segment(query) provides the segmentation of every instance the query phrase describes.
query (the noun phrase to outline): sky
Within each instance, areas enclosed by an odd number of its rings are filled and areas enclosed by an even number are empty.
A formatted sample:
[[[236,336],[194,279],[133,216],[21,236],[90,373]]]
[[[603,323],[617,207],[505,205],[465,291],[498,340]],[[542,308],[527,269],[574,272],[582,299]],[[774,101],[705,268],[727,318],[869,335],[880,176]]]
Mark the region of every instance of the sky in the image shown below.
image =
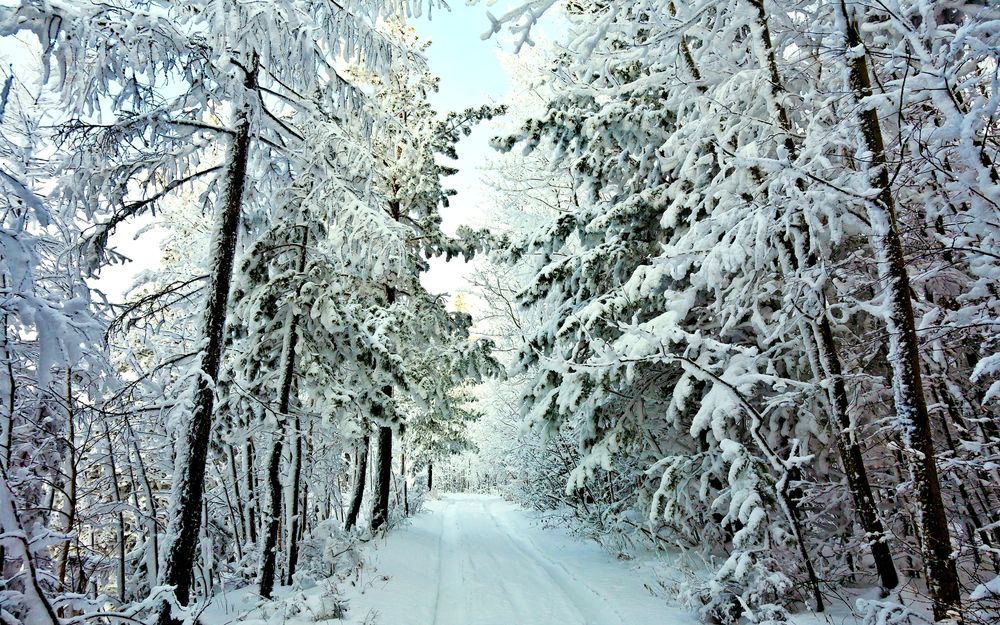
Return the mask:
[[[470,6],[454,1],[450,11],[435,10],[430,20],[426,16],[412,20],[412,24],[421,35],[432,42],[427,54],[429,67],[441,80],[440,89],[431,101],[441,113],[486,104],[498,104],[507,100],[511,87],[500,53],[505,50],[495,37],[485,41],[480,36],[490,27],[484,3]],[[445,233],[452,234],[458,226],[486,227],[490,221],[489,192],[482,180],[482,169],[493,153],[487,142],[495,133],[495,124],[482,123],[458,145],[458,174],[445,180],[445,185],[457,191],[449,206],[441,211]],[[432,269],[422,279],[424,286],[433,293],[449,292],[453,295],[466,287],[465,276],[473,270],[472,265],[456,259],[446,264],[442,259],[431,262]]]
[[[487,104],[506,102],[511,85],[501,59],[502,45],[494,38],[485,41],[480,37],[489,27],[485,3],[469,6],[458,0],[451,3],[450,11],[437,7],[432,14],[413,18],[411,24],[421,36],[433,42],[426,53],[431,72],[440,77],[440,91],[431,97],[432,104],[442,113]],[[487,142],[496,133],[494,124],[487,122],[478,126],[469,137],[463,138],[458,147],[458,173],[444,182],[458,193],[442,211],[443,229],[452,235],[459,226],[486,227],[490,221],[487,188],[481,180],[481,170],[493,153]],[[119,300],[139,272],[158,265],[160,240],[165,233],[162,229],[144,229],[147,223],[126,223],[119,227],[112,239],[112,245],[133,262],[103,269],[100,278],[91,281],[93,286],[105,292],[112,301]],[[473,264],[457,259],[447,262],[442,259],[432,259],[430,271],[421,278],[426,289],[435,294],[448,293],[453,296],[467,288],[466,276],[473,270]]]

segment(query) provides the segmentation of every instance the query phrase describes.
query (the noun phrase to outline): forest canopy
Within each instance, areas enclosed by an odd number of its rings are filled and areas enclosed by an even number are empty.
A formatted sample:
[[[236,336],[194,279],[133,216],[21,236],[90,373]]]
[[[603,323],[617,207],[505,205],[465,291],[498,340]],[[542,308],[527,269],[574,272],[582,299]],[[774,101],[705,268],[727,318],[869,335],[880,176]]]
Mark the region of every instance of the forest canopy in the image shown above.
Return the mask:
[[[1000,9],[986,0],[927,1],[643,0],[516,0],[467,8],[487,45],[500,44],[509,87],[505,99],[445,110],[422,22],[450,8],[437,0],[134,0],[24,0],[0,4],[0,53],[9,58],[0,92],[0,361],[0,623],[209,623],[226,592],[255,597],[243,617],[267,621],[321,584],[331,620],[352,619],[350,589],[416,514],[443,514],[440,492],[473,491],[500,496],[596,542],[623,562],[636,561],[637,583],[702,622],[726,625],[801,622],[834,613],[862,623],[994,623],[1000,616],[1000,136]],[[118,248],[124,232],[161,234],[136,258]],[[465,266],[444,294],[427,285],[433,267]],[[487,167],[477,170],[462,147],[490,134]],[[134,278],[121,295],[98,285],[135,265]],[[480,196],[455,192],[455,180],[478,180]],[[583,618],[595,607],[566,590]],[[640,564],[670,569],[669,583]]]

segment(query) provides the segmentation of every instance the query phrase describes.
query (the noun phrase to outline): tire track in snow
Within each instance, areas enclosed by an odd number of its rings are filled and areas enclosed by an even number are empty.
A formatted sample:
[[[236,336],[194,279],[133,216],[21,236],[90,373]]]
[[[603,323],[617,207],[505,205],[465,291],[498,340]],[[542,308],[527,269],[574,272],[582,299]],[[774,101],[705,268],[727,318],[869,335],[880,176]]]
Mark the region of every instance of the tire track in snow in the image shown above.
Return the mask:
[[[548,581],[550,586],[554,588],[562,598],[562,603],[578,615],[580,625],[605,625],[604,621],[595,621],[579,607],[574,599],[574,593],[569,592],[565,584],[561,583],[551,571],[542,564],[541,559],[531,554],[521,546],[509,535],[508,530],[502,528],[496,516],[492,512],[486,511],[498,534],[504,536],[506,541],[510,545],[511,550],[521,555],[524,560],[540,572]],[[608,621],[607,625],[612,624]]]
[[[445,542],[446,525],[450,516],[453,516],[453,511],[454,505],[451,501],[447,501],[440,515],[441,520],[438,535],[437,561],[436,574],[437,585],[433,609],[433,625],[439,625],[440,619],[442,594],[445,590],[446,584],[444,578]]]
[[[695,619],[688,613],[651,596],[636,584],[635,571],[612,559],[592,545],[583,545],[578,539],[555,530],[540,530],[529,520],[532,515],[494,497],[466,494],[448,494],[428,503],[428,510],[390,534],[377,558],[377,570],[390,581],[383,586],[355,588],[346,596],[356,614],[378,614],[383,625],[663,625],[695,625]]]
[[[496,544],[489,544],[490,535],[480,532],[462,532],[463,551],[478,584],[483,586],[484,594],[476,596],[481,602],[490,596],[491,583],[494,588],[498,587],[503,593],[501,602],[494,602],[492,612],[497,612],[498,604],[503,602],[506,606],[503,612],[511,616],[511,623],[527,624],[533,622],[534,612],[532,602],[525,600],[524,593],[511,586],[507,580],[510,573],[510,566],[497,557]],[[479,543],[473,550],[468,539],[471,535],[479,538]],[[482,527],[482,523],[468,525]],[[484,507],[482,517],[487,518]]]
[[[529,537],[522,538],[520,532],[495,511],[495,507],[503,502],[495,501],[483,504],[498,533],[504,536],[514,548],[547,574],[554,584],[570,599],[569,604],[583,616],[585,625],[614,625],[627,622],[626,617],[616,610],[607,597],[575,575],[563,564],[546,556],[541,548]],[[588,609],[586,614],[577,607],[577,603],[583,604]],[[587,614],[598,616],[596,621]],[[581,593],[581,587],[586,590]]]
[[[511,622],[524,624],[537,622],[550,623],[554,621],[544,619],[538,612],[537,596],[542,595],[558,599],[566,608],[558,622],[564,625],[569,625],[564,616],[574,611],[580,618],[580,624],[586,624],[585,614],[577,608],[563,590],[551,577],[548,573],[531,561],[526,562],[540,572],[542,576],[533,576],[541,584],[523,585],[513,587],[505,580],[509,577],[524,577],[526,572],[519,557],[512,567],[510,559],[502,561],[499,556],[501,549],[487,549],[480,552],[493,562],[497,572],[494,576],[505,593],[513,613],[519,615],[519,619]],[[481,502],[479,506],[484,520],[488,521],[496,530],[495,535],[501,538],[504,544],[511,545],[510,537],[497,525],[485,502]],[[549,585],[556,593],[547,593],[543,590],[542,585]],[[510,548],[503,552],[510,553]],[[547,584],[542,580],[547,580]]]

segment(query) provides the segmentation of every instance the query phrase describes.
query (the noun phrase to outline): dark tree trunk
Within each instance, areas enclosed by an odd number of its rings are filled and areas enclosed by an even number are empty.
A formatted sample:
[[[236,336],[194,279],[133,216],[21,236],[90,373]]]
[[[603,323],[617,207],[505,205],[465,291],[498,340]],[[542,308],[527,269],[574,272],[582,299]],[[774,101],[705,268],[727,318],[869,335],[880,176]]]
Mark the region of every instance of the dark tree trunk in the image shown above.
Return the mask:
[[[298,339],[299,315],[292,313],[283,350],[279,395],[278,416],[279,421],[269,458],[267,475],[269,507],[263,533],[259,582],[259,592],[262,597],[270,599],[274,588],[278,537],[282,495],[280,472],[280,464],[294,378],[295,362],[295,351]],[[304,229],[299,251],[298,270],[300,274],[305,270],[307,240],[308,232]],[[290,543],[295,544],[296,540],[294,532],[289,532]],[[294,500],[291,505],[296,508]]]
[[[857,116],[863,140],[871,155],[870,185],[880,193],[876,200],[866,202],[873,226],[872,245],[879,259],[879,273],[889,290],[889,308],[885,319],[890,340],[890,350],[896,411],[903,442],[908,452],[908,464],[917,493],[923,562],[935,620],[961,617],[960,588],[947,519],[941,492],[927,404],[922,382],[919,346],[910,294],[910,286],[885,154],[884,141],[877,112],[872,104],[860,104],[873,94],[866,56],[856,54],[847,59],[850,82],[857,108]],[[841,0],[840,5],[848,50],[861,49],[862,41],[858,25],[846,6],[845,0]]]
[[[212,287],[204,317],[202,334],[206,342],[200,357],[200,374],[195,376],[194,408],[184,431],[174,479],[173,500],[176,512],[171,521],[171,534],[174,538],[168,549],[164,562],[163,583],[172,587],[179,604],[188,605],[202,513],[204,482],[215,397],[214,390],[223,354],[224,329],[246,177],[250,140],[250,120],[248,107],[244,107],[237,112],[236,126],[229,162],[221,220],[214,242],[211,282]],[[256,58],[245,78],[245,87],[249,93],[256,89]],[[164,603],[160,615],[160,623],[171,622],[169,603]]]
[[[301,420],[296,416],[294,424],[295,437],[294,448],[294,456],[291,479],[292,485],[290,496],[289,527],[288,532],[289,544],[286,584],[291,585],[297,562],[301,523],[300,517],[301,511],[300,504],[302,449],[302,438],[300,434]]]
[[[246,505],[246,514],[247,534],[248,540],[252,543],[257,543],[257,510],[259,510],[259,496],[257,492],[257,482],[255,479],[255,451],[252,441],[248,440],[245,445],[244,450],[244,464],[246,473],[245,477],[247,490]]]
[[[427,487],[428,491],[433,491],[433,464],[428,462],[427,471]]]
[[[409,516],[408,487],[407,483],[406,458],[404,436],[405,428],[401,424],[400,429],[400,460],[401,464],[400,473],[401,485],[404,513],[405,516]]]
[[[377,458],[378,462],[375,472],[375,482],[376,498],[374,503],[371,527],[373,532],[378,530],[385,526],[389,517],[389,497],[392,477],[391,473],[392,451],[392,428],[387,426],[380,426],[378,433],[378,453]],[[392,387],[384,387],[382,391],[391,397]]]
[[[389,516],[389,497],[391,485],[392,439],[392,428],[381,424],[378,433],[378,464],[375,471],[375,482],[376,498],[374,504],[371,525],[372,532],[380,529],[387,523]],[[401,208],[397,199],[389,203],[390,216],[396,221],[401,221]],[[395,303],[396,297],[396,289],[392,286],[386,286],[386,304],[391,307]],[[392,398],[394,389],[391,385],[383,386],[382,391],[387,398]],[[377,407],[374,414],[376,423],[384,416],[384,408]]]
[[[355,455],[355,465],[353,487],[349,510],[345,522],[345,530],[350,530],[356,525],[361,508],[365,488],[369,448],[369,436],[365,435]]]
[[[860,448],[853,435],[848,409],[848,403],[841,363],[829,318],[824,313],[818,320],[819,337],[818,352],[825,379],[830,383],[833,408],[840,426],[837,438],[839,452],[859,521],[869,540],[874,561],[883,589],[895,588],[900,582],[886,540],[886,535],[879,516]],[[749,4],[755,9],[760,28],[756,34],[761,52],[761,62],[770,73],[772,114],[786,135],[783,144],[792,162],[798,157],[798,147],[793,138],[791,121],[786,108],[781,102],[784,91],[768,26],[768,16],[763,0],[749,0]],[[791,243],[785,240],[791,260],[796,264]],[[808,258],[806,264],[814,264],[816,259]],[[804,183],[800,178],[798,185],[804,189]]]
[[[267,488],[269,497],[267,510],[262,531],[261,564],[259,578],[259,590],[260,596],[269,599],[272,595],[275,576],[279,521],[281,510],[280,458],[282,453],[282,434],[280,430],[273,443],[269,458],[267,478]]]
[[[67,419],[68,428],[67,439],[69,444],[67,463],[68,484],[66,490],[67,503],[66,526],[65,534],[70,535],[74,530],[77,508],[77,492],[78,472],[75,433],[75,418],[73,406],[72,385],[72,370],[67,368],[65,376],[66,384]],[[63,541],[58,568],[58,579],[60,587],[65,588],[69,554],[72,540],[68,538]]]
[[[239,546],[242,547],[246,539],[246,527],[245,518],[242,508],[244,505],[239,485],[239,474],[236,462],[234,447],[231,444],[227,446],[227,453],[230,472],[230,477],[233,483],[233,498],[237,505],[242,507],[239,511],[238,518],[234,519],[234,534]]]
[[[309,508],[309,492],[308,481],[305,479],[302,483],[302,493],[299,506],[300,512],[300,518],[298,536],[299,541],[303,540],[308,530]]]
[[[819,326],[821,346],[820,357],[829,379],[832,383],[830,391],[839,425],[837,440],[839,453],[859,522],[868,539],[874,562],[883,589],[894,589],[899,583],[898,575],[887,541],[887,537],[877,507],[860,447],[852,427],[848,410],[849,404],[841,364],[828,317],[824,315],[820,320]]]

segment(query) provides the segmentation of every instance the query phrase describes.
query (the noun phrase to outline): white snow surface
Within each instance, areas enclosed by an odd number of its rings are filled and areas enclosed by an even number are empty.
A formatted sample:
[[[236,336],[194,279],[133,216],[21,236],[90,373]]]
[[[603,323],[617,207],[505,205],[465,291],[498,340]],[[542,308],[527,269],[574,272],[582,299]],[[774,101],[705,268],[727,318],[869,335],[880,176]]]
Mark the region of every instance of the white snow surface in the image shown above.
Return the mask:
[[[643,586],[643,579],[628,562],[618,561],[595,543],[587,542],[558,529],[540,527],[531,514],[493,495],[449,494],[427,504],[427,509],[408,525],[393,532],[372,556],[377,581],[362,594],[349,598],[349,613],[356,620],[369,613],[378,614],[378,623],[397,625],[621,625],[661,625],[695,622],[695,616],[670,606]]]
[[[618,560],[598,545],[557,528],[544,528],[535,515],[495,496],[472,494],[447,494],[428,502],[423,511],[373,544],[361,574],[340,586],[348,609],[344,620],[331,619],[322,584],[304,591],[280,588],[278,601],[253,608],[253,598],[229,596],[226,608],[215,602],[203,615],[207,622],[257,624],[277,622],[296,625],[315,622],[362,625],[685,625],[697,623],[697,616],[669,604],[667,599],[654,595],[643,583],[653,577],[634,562]]]

